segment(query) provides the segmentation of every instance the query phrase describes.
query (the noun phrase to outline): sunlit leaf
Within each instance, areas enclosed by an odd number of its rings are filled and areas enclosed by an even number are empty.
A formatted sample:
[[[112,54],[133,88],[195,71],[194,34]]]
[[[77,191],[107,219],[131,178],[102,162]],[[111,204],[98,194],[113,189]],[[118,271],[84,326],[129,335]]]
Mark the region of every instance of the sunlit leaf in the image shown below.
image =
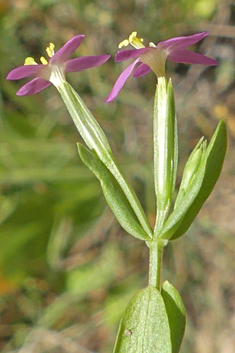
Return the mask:
[[[164,302],[160,293],[156,288],[149,286],[138,293],[130,302],[121,320],[118,334],[113,353],[145,353],[149,352],[154,353],[172,353],[170,330],[169,324]]]
[[[196,198],[191,206],[188,210],[179,227],[170,240],[176,239],[185,233],[192,223],[195,218],[197,214],[212,191],[220,175],[226,152],[227,148],[227,132],[225,120],[221,120],[218,125],[216,130],[208,146],[206,153],[206,162],[204,178],[199,192]]]
[[[161,293],[162,297],[164,301],[168,317],[170,327],[171,335],[172,349],[172,353],[178,353],[180,349],[181,343],[184,335],[186,320],[186,314],[183,302],[177,290],[167,281],[165,281],[162,286]]]
[[[150,240],[150,238],[145,232],[140,225],[138,220],[121,188],[113,176],[106,167],[95,154],[90,151],[82,145],[78,143],[78,148],[79,154],[82,160],[87,166],[96,176],[99,180],[105,197],[109,205],[117,219],[123,228],[130,234],[137,238],[144,240]]]
[[[169,217],[159,235],[158,237],[172,240],[177,238],[184,234],[191,224],[207,198],[211,192],[220,174],[226,152],[227,144],[227,135],[225,122],[221,120],[207,148],[203,153],[199,166],[196,171],[191,184],[186,191],[184,196],[173,211]],[[194,154],[195,150],[191,153]]]

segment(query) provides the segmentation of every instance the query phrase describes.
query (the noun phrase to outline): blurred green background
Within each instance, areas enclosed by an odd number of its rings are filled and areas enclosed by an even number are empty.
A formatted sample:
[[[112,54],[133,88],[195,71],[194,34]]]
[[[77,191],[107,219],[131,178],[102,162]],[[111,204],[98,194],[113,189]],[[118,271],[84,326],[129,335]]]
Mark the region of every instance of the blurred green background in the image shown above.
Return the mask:
[[[164,256],[163,280],[168,279],[181,293],[188,313],[186,334],[181,353],[235,353],[235,216],[235,158],[235,64],[235,3],[230,0],[128,0],[76,0],[0,0],[0,77],[1,85],[0,116],[0,321],[0,352],[49,352],[84,353],[88,350],[105,353],[112,351],[119,320],[130,298],[147,284],[148,252],[144,244],[128,235],[119,226],[105,203],[97,179],[81,164],[76,149],[76,142],[81,140],[63,103],[55,88],[51,86],[37,95],[26,97],[16,97],[15,92],[25,82],[5,81],[5,77],[10,70],[23,64],[25,57],[33,56],[37,62],[50,41],[55,43],[57,49],[76,34],[86,34],[75,56],[112,54],[112,58],[101,67],[68,75],[67,79],[83,98],[107,134],[115,155],[137,193],[152,225],[154,221],[155,205],[152,175],[152,120],[153,98],[156,79],[153,73],[138,79],[130,78],[116,101],[109,104],[103,102],[124,66],[113,61],[119,43],[134,30],[147,41],[157,42],[175,36],[187,35],[206,30],[210,31],[210,36],[193,48],[218,60],[220,64],[217,68],[168,63],[168,75],[172,77],[175,90],[179,130],[180,157],[178,185],[186,158],[201,136],[210,138],[220,118],[226,118],[229,129],[229,148],[221,178],[187,235],[167,247]]]

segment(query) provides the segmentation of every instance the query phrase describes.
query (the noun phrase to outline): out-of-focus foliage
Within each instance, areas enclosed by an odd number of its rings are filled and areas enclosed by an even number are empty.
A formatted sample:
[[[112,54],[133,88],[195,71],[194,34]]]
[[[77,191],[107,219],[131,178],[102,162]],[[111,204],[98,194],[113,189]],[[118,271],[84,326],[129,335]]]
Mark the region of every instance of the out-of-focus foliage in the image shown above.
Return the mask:
[[[221,64],[217,69],[168,63],[168,74],[172,77],[176,98],[176,109],[179,120],[180,156],[179,175],[182,171],[185,160],[202,135],[210,139],[219,118],[226,118],[230,131],[230,147],[222,177],[214,192],[186,236],[167,248],[165,254],[163,280],[167,279],[182,293],[187,313],[187,327],[182,352],[211,353],[218,352],[234,353],[235,286],[234,245],[234,174],[235,98],[234,85],[235,33],[234,29],[235,7],[232,0],[178,0],[129,0],[97,0],[0,0],[0,222],[0,348],[2,352],[36,352],[87,352],[83,347],[104,353],[112,351],[119,320],[129,300],[147,283],[148,261],[147,249],[142,242],[127,235],[121,230],[105,203],[97,180],[81,162],[77,153],[76,142],[82,142],[55,88],[51,86],[39,94],[29,97],[16,97],[15,92],[26,81],[8,82],[4,79],[10,70],[22,64],[26,56],[33,56],[37,62],[50,41],[54,42],[57,49],[75,34],[86,34],[85,38],[75,56],[89,55],[116,54],[118,44],[134,30],[147,41],[157,42],[175,36],[191,34],[200,31],[209,30],[211,35],[195,49],[218,60]],[[130,78],[115,102],[106,105],[104,101],[117,77],[123,69],[123,63],[114,64],[113,58],[101,67],[68,75],[68,80],[79,93],[104,129],[111,143],[114,153],[137,193],[150,221],[154,220],[155,206],[152,175],[152,110],[156,79],[153,73],[140,79]]]

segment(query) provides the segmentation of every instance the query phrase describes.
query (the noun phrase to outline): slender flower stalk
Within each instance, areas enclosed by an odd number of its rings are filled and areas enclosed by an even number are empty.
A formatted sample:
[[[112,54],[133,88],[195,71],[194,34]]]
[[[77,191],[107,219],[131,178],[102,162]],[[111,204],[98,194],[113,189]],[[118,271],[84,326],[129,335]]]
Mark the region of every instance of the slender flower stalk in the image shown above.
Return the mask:
[[[104,164],[118,182],[127,198],[141,225],[143,229],[150,238],[152,238],[152,230],[147,219],[145,214],[135,193],[131,186],[126,179],[117,164],[112,152],[105,134],[100,126],[80,97],[69,84],[68,82],[64,82],[57,87],[60,94],[80,134],[89,148],[96,153],[99,158]]]
[[[30,57],[26,58],[24,65],[12,70],[7,77],[8,80],[17,80],[28,77],[34,76],[35,78],[20,88],[16,94],[19,96],[23,96],[35,94],[48,87],[52,82],[57,88],[59,84],[66,81],[65,76],[65,72],[75,72],[80,71],[98,66],[107,61],[110,57],[110,55],[91,56],[86,56],[72,59],[68,59],[80,45],[82,40],[86,36],[82,35],[77,35],[70,40],[60,49],[56,52],[54,52],[55,45],[51,42],[46,51],[50,60],[48,61],[43,57],[40,58],[41,64],[37,64],[34,59]]]
[[[199,33],[189,36],[178,37],[172,38],[162,42],[160,42],[156,45],[150,41],[148,48],[143,45],[143,39],[137,37],[137,32],[133,32],[130,36],[119,44],[119,49],[130,44],[136,49],[118,51],[115,57],[115,61],[119,62],[135,58],[135,59],[121,74],[118,78],[114,86],[106,100],[106,102],[111,102],[116,98],[128,78],[134,69],[133,77],[140,77],[148,74],[151,70],[155,73],[157,77],[165,77],[165,64],[167,59],[171,61],[179,63],[198,64],[209,66],[218,65],[217,61],[201,54],[195,53],[188,50],[186,48],[198,42],[208,35],[208,32]]]
[[[176,122],[174,98],[173,89],[171,79],[168,83],[165,77],[160,77],[157,83],[154,104],[153,127],[154,172],[154,179],[156,198],[157,213],[155,227],[155,236],[156,236],[166,220],[168,216],[172,202],[175,186],[175,182],[177,170],[178,156],[177,122]]]

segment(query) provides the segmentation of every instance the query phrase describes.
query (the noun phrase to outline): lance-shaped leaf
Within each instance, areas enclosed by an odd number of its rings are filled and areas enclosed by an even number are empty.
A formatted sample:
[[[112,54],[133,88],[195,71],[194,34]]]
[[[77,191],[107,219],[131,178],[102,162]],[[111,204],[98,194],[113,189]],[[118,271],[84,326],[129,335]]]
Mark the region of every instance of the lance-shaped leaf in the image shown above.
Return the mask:
[[[199,191],[202,184],[203,179],[205,170],[205,166],[206,160],[202,158],[203,154],[205,157],[206,141],[200,141],[192,152],[185,166],[183,176],[178,195],[176,199],[175,206],[173,211],[165,223],[162,229],[156,236],[160,238],[170,239],[172,235],[178,228],[183,219],[184,215],[195,199]],[[194,175],[192,173],[194,169]],[[191,164],[194,163],[194,166]]]
[[[85,165],[93,172],[100,182],[106,200],[121,226],[130,234],[139,239],[145,240],[149,240],[151,239],[145,232],[142,228],[136,216],[125,195],[117,182],[111,173],[95,154],[80,144],[78,144],[78,151],[81,158]]]
[[[207,149],[206,154],[206,161],[205,172],[201,188],[195,200],[190,207],[184,217],[178,229],[171,238],[171,240],[178,238],[186,232],[190,226],[206,200],[212,191],[220,175],[224,160],[227,148],[227,132],[225,120],[221,120],[219,123],[217,128]]]
[[[163,299],[160,293],[156,288],[149,286],[138,293],[130,302],[121,320],[117,337],[113,353],[172,353],[170,330],[167,313]]]
[[[184,234],[191,224],[207,198],[210,194],[220,174],[222,167],[227,147],[227,134],[225,120],[221,120],[206,150],[205,149],[205,145],[201,144],[196,146],[189,159],[189,162],[194,160],[196,167],[189,166],[195,172],[191,175],[192,181],[189,179],[189,183],[186,187],[186,191],[183,197],[180,195],[180,202],[176,201],[176,206],[164,225],[163,229],[158,235],[158,237],[171,240],[175,239]],[[201,147],[201,156],[197,151]],[[186,168],[191,164],[186,163]]]
[[[171,335],[172,349],[172,353],[178,353],[181,345],[185,330],[186,320],[186,313],[183,302],[177,290],[167,281],[165,281],[162,286],[161,290],[161,294],[164,301],[168,317],[170,327]]]
[[[191,153],[187,161],[184,169],[182,178],[179,190],[175,201],[174,208],[175,209],[182,206],[183,201],[187,193],[187,198],[188,202],[190,202],[187,192],[191,193],[190,194],[191,198],[193,198],[196,191],[197,193],[197,188],[200,186],[198,180],[199,172],[201,169],[204,174],[203,161],[203,156],[205,155],[207,143],[202,137]],[[195,189],[193,194],[192,189]]]

